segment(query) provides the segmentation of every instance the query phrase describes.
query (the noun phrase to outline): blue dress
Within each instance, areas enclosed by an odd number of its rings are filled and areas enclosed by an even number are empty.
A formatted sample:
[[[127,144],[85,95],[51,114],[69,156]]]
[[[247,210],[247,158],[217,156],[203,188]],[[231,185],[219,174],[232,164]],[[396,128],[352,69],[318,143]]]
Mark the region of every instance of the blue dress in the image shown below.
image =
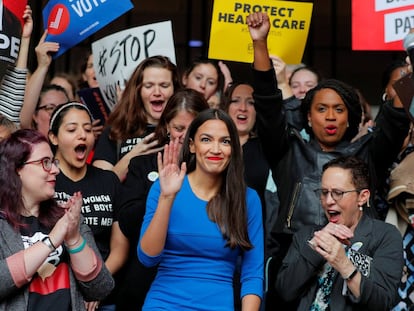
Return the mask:
[[[172,206],[166,242],[163,252],[157,256],[149,256],[144,253],[138,243],[138,257],[145,266],[153,266],[159,264],[157,275],[148,293],[142,310],[234,310],[233,293],[233,285],[232,281],[238,255],[242,252],[239,248],[232,249],[225,247],[226,241],[223,237],[217,225],[209,219],[206,210],[207,201],[200,200],[193,192],[186,176]],[[246,195],[248,222],[248,232],[251,243],[254,247],[242,254],[241,277],[241,297],[252,293],[262,298],[263,290],[263,265],[264,261],[262,214],[260,199],[254,190],[247,188]],[[148,226],[156,210],[160,191],[160,184],[157,180],[151,188],[147,201],[146,212],[141,230],[141,238]]]

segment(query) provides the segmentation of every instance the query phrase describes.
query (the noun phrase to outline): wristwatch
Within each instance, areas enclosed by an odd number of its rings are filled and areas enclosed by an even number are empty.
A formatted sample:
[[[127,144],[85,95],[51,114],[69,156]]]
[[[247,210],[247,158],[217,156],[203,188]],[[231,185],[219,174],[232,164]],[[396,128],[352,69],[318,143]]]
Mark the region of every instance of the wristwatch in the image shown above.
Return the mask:
[[[50,250],[52,252],[56,250],[56,248],[52,242],[49,236],[45,236],[45,237],[41,239],[41,242],[45,244]]]
[[[355,269],[352,271],[348,277],[344,278],[344,280],[348,281],[352,280],[355,276],[357,274],[358,270],[357,268],[353,268]]]

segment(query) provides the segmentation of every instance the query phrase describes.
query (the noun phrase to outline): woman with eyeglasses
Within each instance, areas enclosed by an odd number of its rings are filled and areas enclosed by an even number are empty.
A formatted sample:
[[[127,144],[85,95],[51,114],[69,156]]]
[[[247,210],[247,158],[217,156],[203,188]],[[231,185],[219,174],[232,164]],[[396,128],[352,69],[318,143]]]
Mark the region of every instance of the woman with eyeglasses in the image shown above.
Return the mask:
[[[280,258],[291,242],[293,233],[305,225],[325,225],[327,220],[324,214],[320,212],[320,203],[313,190],[318,187],[323,164],[336,157],[353,155],[365,160],[369,167],[371,179],[372,193],[384,185],[388,174],[388,169],[397,156],[409,129],[409,119],[400,102],[396,100],[385,104],[376,119],[376,127],[374,131],[365,135],[354,141],[354,137],[357,135],[362,118],[362,110],[359,97],[355,89],[346,83],[335,79],[326,79],[307,92],[300,106],[303,126],[310,137],[310,141],[304,141],[301,136],[299,130],[289,124],[283,111],[283,100],[281,92],[277,87],[274,70],[271,64],[267,47],[267,39],[270,28],[269,16],[265,13],[253,13],[246,18],[253,44],[254,53],[253,74],[255,106],[257,113],[257,126],[265,154],[273,173],[278,189],[280,207],[277,219],[272,225],[272,234],[280,244]],[[373,207],[366,212],[376,217],[377,212]]]
[[[81,223],[80,219],[82,202],[82,196],[80,192],[73,193],[66,203],[60,206],[54,199],[56,177],[59,172],[47,139],[36,130],[17,130],[8,138],[0,143],[0,227],[0,310],[63,310],[72,311],[85,310],[84,300],[100,300],[110,293],[114,285],[113,279],[103,263],[91,231],[87,225]]]
[[[98,247],[106,266],[114,277],[127,259],[129,246],[128,240],[121,231],[118,222],[118,213],[114,204],[119,197],[120,181],[114,173],[86,164],[87,156],[94,145],[95,139],[92,129],[92,118],[90,112],[86,106],[77,102],[71,102],[60,106],[52,114],[49,129],[49,139],[56,158],[60,162],[59,167],[61,172],[56,178],[56,187],[55,198],[60,202],[66,202],[72,192],[81,191],[83,195],[82,210],[83,220],[91,229]],[[100,310],[115,310],[114,298],[112,294],[105,301],[90,303],[87,310],[93,310],[99,306]]]
[[[58,85],[50,84],[52,85],[46,85],[41,88],[40,92],[34,112],[30,120],[26,120],[23,116],[27,116],[28,114],[26,110],[21,116],[21,128],[32,128],[37,130],[45,136],[47,137],[49,129],[50,116],[55,108],[69,101],[69,97],[64,88]],[[32,98],[33,94],[29,94],[25,96],[30,98],[31,103],[36,100]],[[26,104],[23,109],[28,109],[30,105]]]
[[[363,160],[351,156],[337,158],[324,165],[320,189],[315,191],[319,196],[323,211],[329,222],[324,226],[307,226],[298,231],[294,236],[292,244],[283,262],[277,278],[276,287],[280,295],[287,301],[299,299],[298,310],[390,310],[398,299],[398,287],[401,277],[403,265],[402,239],[396,227],[365,215],[365,209],[370,197],[370,176],[368,168]]]
[[[63,87],[56,85],[47,85],[42,88],[39,98],[33,117],[33,122],[36,129],[40,132],[47,137],[49,128],[50,117],[55,108],[69,101],[68,95]]]

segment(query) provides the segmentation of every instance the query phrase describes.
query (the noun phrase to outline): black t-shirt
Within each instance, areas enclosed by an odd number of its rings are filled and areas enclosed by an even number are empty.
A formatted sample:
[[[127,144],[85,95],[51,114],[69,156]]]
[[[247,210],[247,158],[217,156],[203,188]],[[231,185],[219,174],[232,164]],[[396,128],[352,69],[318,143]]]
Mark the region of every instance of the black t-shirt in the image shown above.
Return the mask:
[[[56,200],[60,203],[66,202],[68,198],[72,196],[74,192],[81,191],[83,198],[82,214],[84,218],[84,223],[88,225],[91,229],[97,246],[104,261],[108,258],[110,251],[110,241],[113,222],[118,221],[118,212],[113,203],[119,198],[120,182],[117,176],[111,171],[105,170],[88,165],[86,174],[84,178],[76,182],[71,180],[61,172],[56,176],[55,196]],[[100,305],[112,304],[119,282],[118,276],[114,275],[116,282],[116,288]]]
[[[58,309],[64,311],[71,311],[69,267],[69,260],[68,255],[64,247],[60,246],[55,251],[51,253],[33,277],[29,285],[29,292],[28,311],[39,311],[56,310],[56,306],[59,306]],[[29,217],[22,217],[23,224],[27,224],[20,231],[25,249],[36,243],[46,236],[49,231],[45,227],[41,225],[36,217],[33,216]]]
[[[68,198],[72,196],[74,192],[81,191],[83,198],[82,214],[84,217],[84,223],[88,225],[91,229],[95,239],[98,248],[105,262],[110,252],[110,242],[112,223],[118,220],[118,214],[115,208],[114,202],[119,194],[120,182],[116,175],[111,171],[104,170],[88,165],[86,174],[84,178],[75,182],[70,179],[61,172],[56,176],[55,199],[60,203],[66,202]]]

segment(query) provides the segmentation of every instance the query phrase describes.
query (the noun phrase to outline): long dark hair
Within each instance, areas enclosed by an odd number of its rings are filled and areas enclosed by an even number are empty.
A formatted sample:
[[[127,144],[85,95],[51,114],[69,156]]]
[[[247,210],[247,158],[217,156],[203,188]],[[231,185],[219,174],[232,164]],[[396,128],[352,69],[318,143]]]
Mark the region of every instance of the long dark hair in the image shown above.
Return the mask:
[[[343,82],[338,80],[332,79],[326,79],[319,82],[317,86],[306,93],[305,97],[302,102],[301,107],[302,115],[304,120],[308,120],[308,114],[311,109],[311,106],[316,93],[323,89],[331,89],[337,93],[339,97],[340,96],[348,110],[348,120],[349,126],[346,131],[342,140],[351,141],[358,133],[359,129],[359,125],[361,121],[362,115],[362,109],[358,94],[354,88]],[[307,132],[312,136],[314,135],[312,130],[306,122],[303,123]]]
[[[209,108],[209,106],[202,94],[192,89],[185,88],[178,91],[170,97],[162,114],[159,122],[155,130],[155,139],[157,139],[160,145],[165,145],[169,140],[167,130],[167,125],[179,112],[184,111],[191,113],[195,118],[198,113],[204,110]]]
[[[210,120],[220,120],[225,123],[230,135],[231,153],[231,157],[228,166],[222,174],[222,182],[219,192],[207,203],[207,213],[210,219],[217,223],[230,248],[240,247],[244,250],[248,250],[253,247],[248,236],[247,223],[246,192],[246,185],[244,179],[244,167],[242,154],[237,129],[232,120],[224,111],[217,109],[208,109],[203,111],[194,119],[189,128],[186,135],[181,152],[180,162],[186,162],[187,166],[187,172],[190,173],[196,169],[196,155],[190,152],[190,140],[195,140],[195,134],[202,124]]]
[[[88,60],[91,55],[92,55],[92,51],[91,49],[87,49],[87,50],[83,56],[81,66],[80,64],[79,71],[79,77],[77,83],[77,89],[79,89],[90,88],[90,87],[87,81],[84,80],[83,75],[84,75],[88,65]]]
[[[30,157],[33,150],[33,146],[42,143],[49,143],[46,137],[37,131],[29,129],[23,129],[12,133],[10,137],[4,140],[0,144],[0,206],[1,216],[4,218],[17,230],[23,226],[21,219],[21,212],[24,208],[22,193],[22,182],[20,177],[18,171]],[[64,214],[64,210],[58,206],[55,200],[52,198],[45,201],[41,202],[39,212],[39,222],[47,228],[52,228],[60,217]]]
[[[113,140],[122,140],[133,137],[142,135],[145,133],[147,126],[147,114],[140,94],[141,92],[144,73],[144,69],[152,67],[168,69],[172,75],[173,91],[177,90],[180,86],[180,83],[178,73],[176,66],[172,63],[168,57],[162,56],[153,56],[145,59],[138,65],[128,81],[122,96],[120,100],[111,113],[108,120],[108,123],[111,127],[110,138]]]

